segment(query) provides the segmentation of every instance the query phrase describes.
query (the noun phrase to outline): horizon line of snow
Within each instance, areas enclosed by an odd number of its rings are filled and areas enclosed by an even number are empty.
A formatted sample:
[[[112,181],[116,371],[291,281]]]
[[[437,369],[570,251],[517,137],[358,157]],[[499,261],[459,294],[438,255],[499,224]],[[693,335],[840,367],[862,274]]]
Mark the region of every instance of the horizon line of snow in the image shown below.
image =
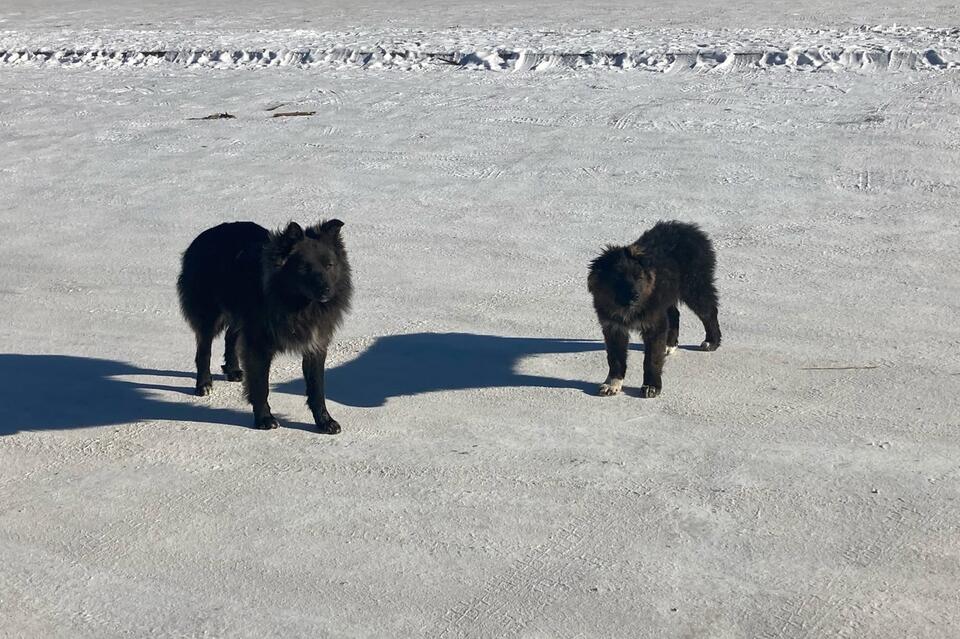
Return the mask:
[[[824,46],[746,51],[726,51],[704,47],[689,51],[646,50],[614,52],[590,51],[577,53],[532,51],[528,49],[498,49],[470,51],[433,52],[409,49],[359,48],[344,47],[320,48],[228,50],[208,49],[132,50],[99,48],[25,49],[0,50],[0,64],[22,64],[106,67],[127,66],[140,67],[164,64],[227,69],[233,68],[346,66],[368,68],[423,69],[445,67],[479,70],[512,71],[606,68],[622,70],[633,69],[660,72],[696,71],[743,71],[782,67],[804,70],[855,71],[881,71],[943,70],[960,68],[960,57],[943,55],[933,48],[919,50]]]

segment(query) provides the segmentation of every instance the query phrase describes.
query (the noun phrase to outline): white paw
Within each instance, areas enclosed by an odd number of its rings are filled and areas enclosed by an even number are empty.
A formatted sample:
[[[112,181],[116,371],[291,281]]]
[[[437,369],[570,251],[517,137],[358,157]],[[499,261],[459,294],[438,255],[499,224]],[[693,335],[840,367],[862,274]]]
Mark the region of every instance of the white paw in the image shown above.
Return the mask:
[[[668,355],[668,356],[672,354],[676,351],[678,347],[677,345],[672,345],[674,346],[667,346],[665,350],[666,355]]]
[[[623,380],[616,378],[609,378],[599,387],[599,395],[604,396],[610,396],[618,394],[622,389]]]

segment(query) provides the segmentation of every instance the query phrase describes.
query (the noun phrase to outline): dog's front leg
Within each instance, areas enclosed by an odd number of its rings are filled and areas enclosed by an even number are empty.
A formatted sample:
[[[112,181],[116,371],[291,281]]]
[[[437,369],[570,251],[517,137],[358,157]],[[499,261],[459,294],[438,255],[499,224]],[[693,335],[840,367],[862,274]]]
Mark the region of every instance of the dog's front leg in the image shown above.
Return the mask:
[[[599,387],[599,395],[604,396],[615,395],[621,391],[626,372],[629,337],[628,330],[622,326],[610,323],[602,324],[608,364],[608,375],[606,381]]]
[[[662,371],[666,355],[668,327],[667,319],[665,315],[654,324],[644,326],[642,333],[644,343],[643,384],[640,390],[641,397],[654,398],[662,391]]]
[[[305,354],[302,363],[304,378],[306,383],[307,403],[312,412],[316,424],[321,433],[335,434],[340,432],[341,428],[338,422],[332,418],[326,407],[325,400],[324,377],[325,369],[326,349]]]
[[[246,345],[241,351],[243,359],[243,367],[246,373],[244,379],[246,395],[253,407],[255,428],[267,430],[279,427],[279,423],[272,414],[268,402],[270,365],[272,361],[272,353],[267,349]]]

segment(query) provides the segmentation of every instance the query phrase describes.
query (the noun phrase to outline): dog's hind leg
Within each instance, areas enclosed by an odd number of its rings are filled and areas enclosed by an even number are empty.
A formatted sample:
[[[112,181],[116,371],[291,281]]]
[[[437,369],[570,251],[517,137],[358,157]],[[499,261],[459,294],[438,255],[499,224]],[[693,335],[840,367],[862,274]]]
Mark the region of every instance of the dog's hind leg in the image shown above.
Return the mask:
[[[654,325],[645,326],[642,332],[644,344],[643,384],[640,390],[641,396],[647,398],[657,397],[662,389],[662,371],[666,355],[666,350],[668,330],[668,322],[665,314],[662,319]]]
[[[712,351],[718,349],[721,343],[721,332],[718,320],[718,308],[715,302],[704,306],[696,306],[692,305],[688,302],[687,304],[701,320],[704,326],[705,332],[705,337],[700,347],[703,351]]]
[[[718,320],[718,295],[714,284],[710,282],[698,287],[683,296],[683,301],[699,318],[703,324],[705,331],[705,339],[700,346],[701,350],[710,351],[716,350],[721,345],[721,332]]]
[[[666,354],[670,355],[677,349],[679,341],[679,336],[680,316],[679,311],[676,305],[672,305],[667,310],[667,315],[668,329],[666,341]]]
[[[245,373],[244,380],[246,395],[253,407],[254,417],[254,427],[265,430],[279,428],[279,423],[272,414],[268,401],[269,389],[269,373],[273,355],[268,349],[258,347],[245,343],[241,351]]]
[[[303,356],[302,368],[306,384],[307,403],[314,417],[315,422],[320,432],[335,434],[341,431],[339,423],[329,414],[325,402],[325,393],[324,382],[326,350],[308,353]]]
[[[240,334],[240,330],[231,324],[227,329],[225,337],[225,362],[222,369],[226,377],[227,381],[242,381],[243,377],[243,372],[240,366],[237,351],[237,345]]]
[[[202,322],[199,326],[195,326],[196,346],[195,362],[197,371],[196,386],[196,395],[201,396],[209,395],[212,390],[212,377],[210,369],[212,342],[221,329],[222,324],[219,318]]]
[[[621,391],[624,377],[626,372],[629,341],[629,333],[625,327],[612,323],[607,322],[602,325],[608,365],[608,377],[599,389],[599,395],[604,396],[615,395]]]

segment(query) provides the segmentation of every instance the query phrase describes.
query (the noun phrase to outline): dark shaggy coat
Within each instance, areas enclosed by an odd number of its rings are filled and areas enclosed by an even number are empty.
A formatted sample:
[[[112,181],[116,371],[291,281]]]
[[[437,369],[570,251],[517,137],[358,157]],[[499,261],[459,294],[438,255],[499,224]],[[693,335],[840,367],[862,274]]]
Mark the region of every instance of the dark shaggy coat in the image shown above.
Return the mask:
[[[339,433],[340,427],[327,411],[324,393],[324,368],[328,344],[349,308],[352,294],[351,271],[341,234],[341,220],[330,220],[305,229],[292,222],[283,231],[271,232],[252,222],[225,223],[202,232],[184,252],[178,286],[182,313],[196,334],[197,395],[207,395],[212,389],[210,362],[212,340],[226,328],[224,373],[229,381],[245,381],[246,396],[253,406],[255,427],[266,429],[279,427],[267,403],[271,361],[278,352],[302,353],[308,403],[320,431]]]
[[[608,378],[600,387],[600,395],[612,395],[620,392],[625,374],[630,330],[641,333],[644,343],[643,385],[640,392],[643,397],[655,397],[662,389],[662,370],[666,354],[677,348],[679,331],[678,301],[685,304],[702,320],[706,334],[701,350],[716,350],[722,341],[718,319],[718,294],[714,283],[716,258],[710,239],[696,225],[673,221],[660,221],[629,246],[608,246],[589,266],[588,286],[605,340],[609,370]]]

